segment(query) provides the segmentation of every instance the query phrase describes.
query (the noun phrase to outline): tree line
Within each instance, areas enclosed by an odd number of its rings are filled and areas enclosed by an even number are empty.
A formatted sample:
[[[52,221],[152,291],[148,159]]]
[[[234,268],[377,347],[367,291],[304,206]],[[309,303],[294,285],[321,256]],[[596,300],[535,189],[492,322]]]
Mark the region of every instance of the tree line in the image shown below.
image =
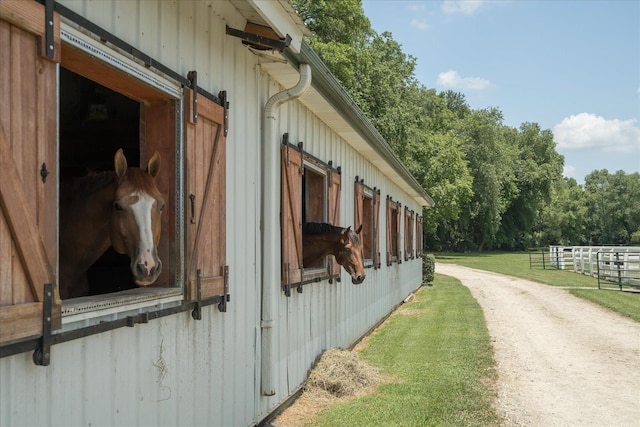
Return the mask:
[[[415,76],[416,58],[405,53],[389,32],[378,33],[373,30],[359,0],[292,0],[292,4],[313,34],[309,42],[409,170],[435,201],[435,207],[424,210],[424,243],[429,250],[474,251],[496,249],[513,250],[552,244],[580,245],[640,243],[640,174],[610,173],[606,170],[596,170],[587,176],[584,186],[562,176],[564,158],[556,150],[553,133],[533,122],[522,123],[518,129],[504,125],[502,112],[497,108],[471,109],[462,93],[451,91],[438,92],[419,83]]]

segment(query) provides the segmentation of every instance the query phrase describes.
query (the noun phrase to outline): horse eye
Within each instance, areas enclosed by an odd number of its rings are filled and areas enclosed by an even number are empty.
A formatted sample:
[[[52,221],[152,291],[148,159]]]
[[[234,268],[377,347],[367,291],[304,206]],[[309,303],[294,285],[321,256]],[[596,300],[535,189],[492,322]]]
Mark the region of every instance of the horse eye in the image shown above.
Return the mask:
[[[159,210],[162,211],[163,211],[165,207],[165,203],[161,203],[159,207]]]
[[[117,202],[114,202],[114,209],[117,211],[122,211],[124,210],[122,206]]]

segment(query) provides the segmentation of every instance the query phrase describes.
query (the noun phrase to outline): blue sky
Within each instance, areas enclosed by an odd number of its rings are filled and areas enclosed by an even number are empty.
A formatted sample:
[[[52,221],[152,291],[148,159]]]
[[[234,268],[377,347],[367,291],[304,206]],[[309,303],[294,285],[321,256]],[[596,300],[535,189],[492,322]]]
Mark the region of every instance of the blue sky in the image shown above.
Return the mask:
[[[565,156],[565,176],[574,177],[581,185],[592,170],[606,168],[612,173],[621,169],[628,173],[640,172],[640,0],[553,1],[549,0],[509,1],[444,1],[362,0],[364,10],[377,34],[389,30],[405,52],[417,58],[416,78],[427,87],[443,91],[449,89],[464,93],[468,103],[474,109],[497,107],[503,112],[505,126],[519,127],[522,122],[537,122],[543,129],[553,130],[558,152]]]

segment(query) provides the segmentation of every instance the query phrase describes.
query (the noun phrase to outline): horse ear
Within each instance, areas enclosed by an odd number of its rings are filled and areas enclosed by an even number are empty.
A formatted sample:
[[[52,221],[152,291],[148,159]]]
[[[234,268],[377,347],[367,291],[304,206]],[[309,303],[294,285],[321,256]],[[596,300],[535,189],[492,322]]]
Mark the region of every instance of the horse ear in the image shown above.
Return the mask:
[[[341,234],[341,243],[344,244],[348,243],[349,241],[349,235],[351,227],[350,226],[346,228],[345,228]]]
[[[147,170],[150,175],[155,178],[157,175],[159,171],[161,162],[161,158],[159,152],[156,150],[151,158],[148,163],[148,168]]]
[[[361,223],[360,225],[355,232],[356,234],[360,234],[360,233],[362,230],[363,225]]]
[[[115,153],[114,160],[114,166],[116,175],[120,178],[126,173],[127,167],[127,161],[122,149],[121,148]]]

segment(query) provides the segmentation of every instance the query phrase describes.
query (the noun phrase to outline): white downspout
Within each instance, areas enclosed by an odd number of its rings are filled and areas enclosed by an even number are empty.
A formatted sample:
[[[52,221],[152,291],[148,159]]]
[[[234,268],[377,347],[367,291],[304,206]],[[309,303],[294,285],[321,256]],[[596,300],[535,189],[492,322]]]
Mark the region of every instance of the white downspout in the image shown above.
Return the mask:
[[[302,95],[311,86],[311,68],[309,64],[300,64],[299,68],[300,76],[299,82],[293,87],[273,95],[266,103],[263,112],[261,179],[262,178],[261,205],[262,227],[261,231],[262,253],[262,282],[261,286],[262,296],[261,325],[261,394],[267,396],[272,396],[276,394],[274,369],[274,357],[277,353],[275,328],[276,324],[277,306],[281,291],[281,254],[280,193],[280,139],[276,121],[276,113],[279,106]]]

